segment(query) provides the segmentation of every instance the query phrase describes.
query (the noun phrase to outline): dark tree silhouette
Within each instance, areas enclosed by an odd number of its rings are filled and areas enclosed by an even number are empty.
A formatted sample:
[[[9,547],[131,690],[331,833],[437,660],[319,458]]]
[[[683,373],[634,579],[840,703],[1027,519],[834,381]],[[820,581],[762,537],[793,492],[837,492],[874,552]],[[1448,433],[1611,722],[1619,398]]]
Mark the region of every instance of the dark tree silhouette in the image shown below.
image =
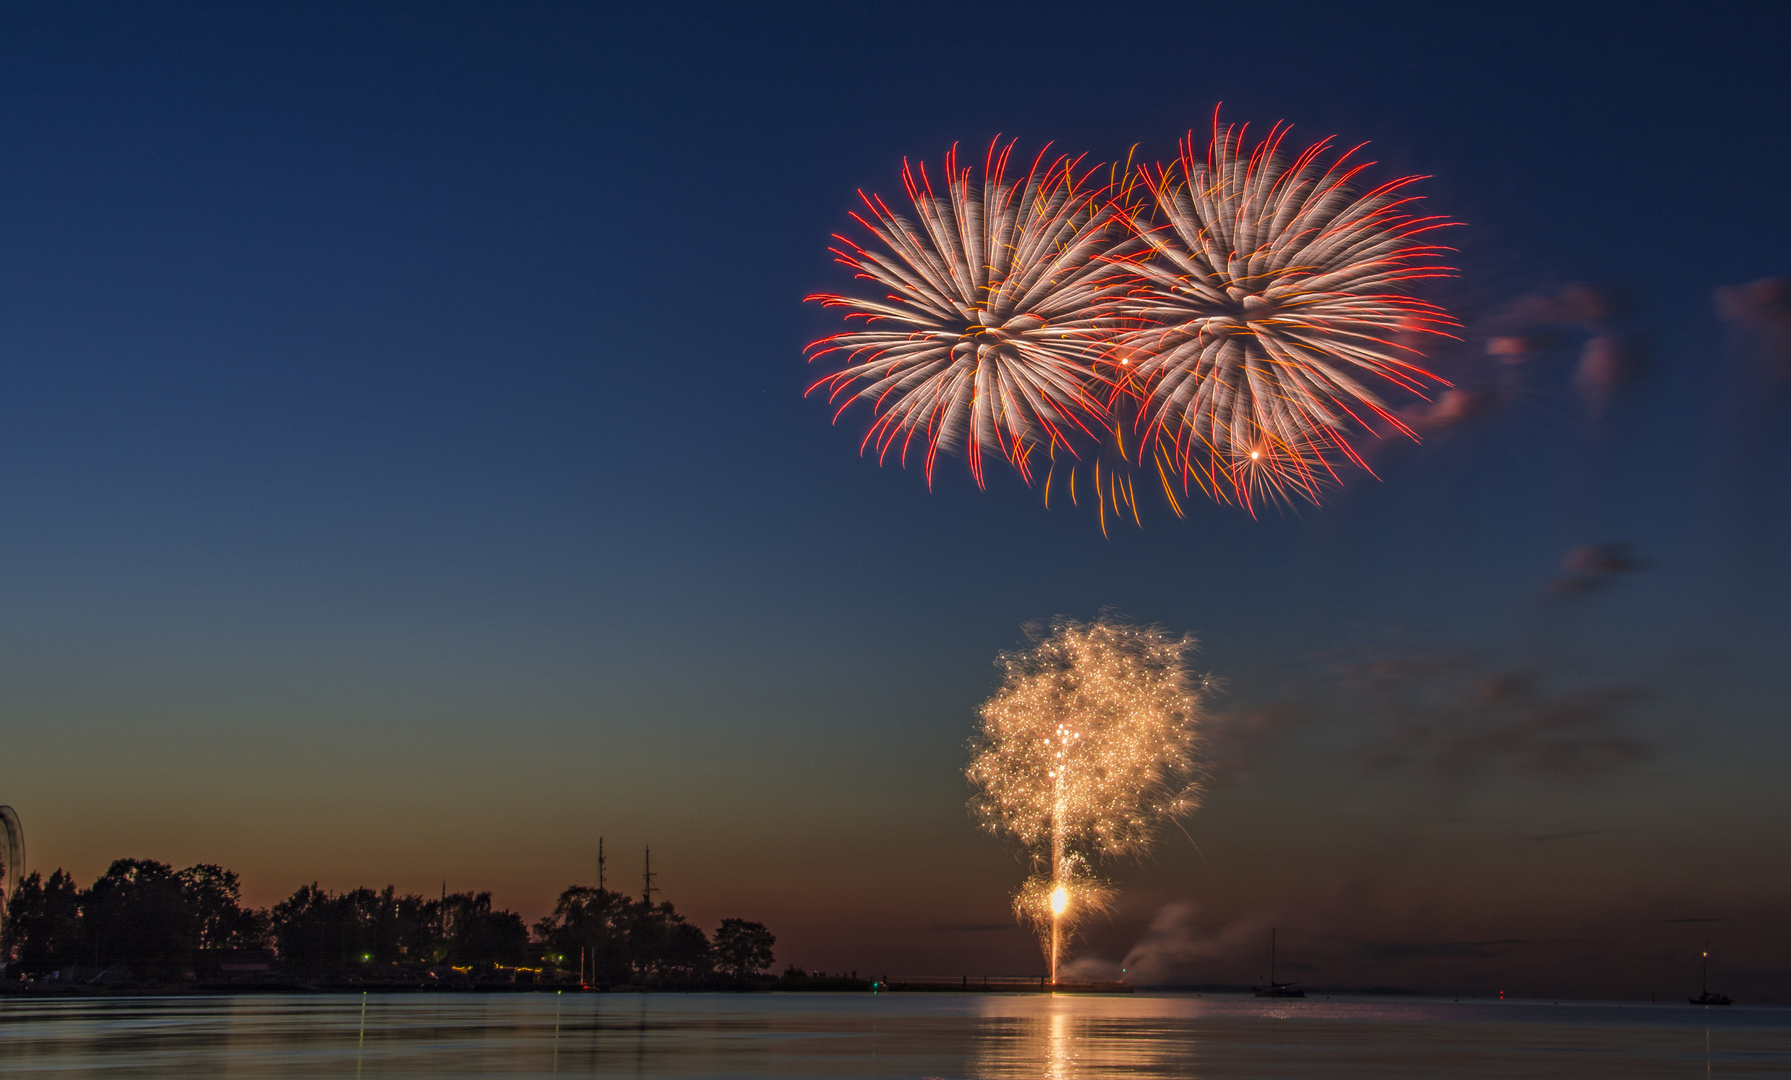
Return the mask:
[[[521,917],[507,910],[492,910],[490,892],[451,894],[441,899],[427,899],[416,894],[398,895],[391,885],[378,892],[364,887],[335,895],[312,883],[273,907],[270,917],[272,933],[283,961],[300,969],[335,971],[397,963],[444,964],[523,964],[532,959],[528,934]]]
[[[0,940],[0,955],[11,960],[13,971],[35,976],[78,964],[81,944],[79,891],[70,875],[58,868],[45,882],[37,872],[30,873],[8,899],[4,940]]]
[[[201,950],[239,950],[259,947],[267,934],[263,913],[241,908],[238,876],[234,872],[213,864],[197,864],[179,872],[176,876],[194,923],[193,930],[196,934],[196,947]]]
[[[724,970],[738,977],[747,977],[768,968],[774,961],[773,947],[777,938],[762,923],[733,918],[723,920],[716,932],[713,947],[719,966]]]
[[[201,919],[190,903],[183,880],[171,866],[154,860],[124,859],[114,861],[97,881],[80,895],[82,935],[91,945],[90,955],[98,966],[126,964],[138,975],[172,975],[189,964],[199,945]]]
[[[553,914],[537,922],[536,937],[545,946],[548,960],[566,970],[582,970],[593,982],[613,984],[656,979],[688,979],[708,975],[712,965],[710,945],[701,929],[688,923],[668,901],[652,905],[606,889],[572,886],[561,893]]]
[[[77,891],[71,876],[58,869],[46,883],[35,874],[28,877],[9,903],[7,934],[0,951],[15,958],[19,971],[38,975],[64,967],[126,965],[137,975],[155,978],[180,978],[206,950],[222,951],[260,948],[266,935],[262,913],[241,908],[237,875],[221,867],[203,863],[179,871],[154,860],[124,859],[114,861],[89,889]]]
[[[440,902],[445,951],[447,962],[461,964],[489,963],[511,965],[525,963],[529,950],[529,935],[521,916],[507,910],[492,911],[490,892],[470,893],[451,894]]]
[[[560,894],[553,913],[538,922],[535,929],[537,938],[545,947],[548,961],[563,969],[584,971],[594,983],[624,983],[630,981],[633,969],[631,943],[633,923],[629,916],[632,902],[621,893],[585,886],[571,886]]]

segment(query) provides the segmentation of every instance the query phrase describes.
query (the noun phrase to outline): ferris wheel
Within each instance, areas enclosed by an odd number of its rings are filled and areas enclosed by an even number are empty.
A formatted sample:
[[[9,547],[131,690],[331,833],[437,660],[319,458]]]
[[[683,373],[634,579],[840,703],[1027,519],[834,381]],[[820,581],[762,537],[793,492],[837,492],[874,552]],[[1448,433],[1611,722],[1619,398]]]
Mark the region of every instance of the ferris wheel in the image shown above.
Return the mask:
[[[22,826],[17,812],[9,805],[0,805],[0,930],[4,927],[6,902],[10,899],[16,887],[23,881],[26,871],[25,846]]]

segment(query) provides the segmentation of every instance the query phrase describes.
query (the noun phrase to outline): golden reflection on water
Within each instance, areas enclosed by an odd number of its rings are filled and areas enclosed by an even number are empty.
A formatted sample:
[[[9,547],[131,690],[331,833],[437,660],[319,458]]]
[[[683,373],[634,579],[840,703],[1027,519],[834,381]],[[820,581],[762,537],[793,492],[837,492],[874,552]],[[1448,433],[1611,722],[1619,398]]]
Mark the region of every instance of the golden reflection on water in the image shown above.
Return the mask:
[[[1150,998],[1108,998],[1055,994],[1034,996],[986,998],[980,1002],[983,1027],[968,1075],[989,1080],[1034,1080],[1082,1080],[1093,1077],[1196,1076],[1197,1041],[1192,1032],[1177,1031],[1164,1024],[1164,1011]],[[1183,1000],[1167,1013],[1186,1017],[1188,1007]]]
[[[1075,1074],[1075,1050],[1072,1034],[1073,1019],[1063,1008],[1054,1008],[1047,1020],[1049,1030],[1046,1038],[1048,1066],[1045,1074],[1053,1080],[1067,1080]]]

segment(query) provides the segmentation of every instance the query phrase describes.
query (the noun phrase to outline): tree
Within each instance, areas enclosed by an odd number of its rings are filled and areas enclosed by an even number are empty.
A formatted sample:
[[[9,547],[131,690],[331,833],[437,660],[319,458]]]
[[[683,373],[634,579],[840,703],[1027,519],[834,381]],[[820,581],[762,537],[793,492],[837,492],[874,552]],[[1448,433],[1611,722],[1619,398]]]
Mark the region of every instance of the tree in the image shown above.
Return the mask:
[[[745,977],[756,974],[771,965],[774,961],[773,948],[776,938],[762,923],[733,918],[723,920],[715,934],[713,948],[720,967],[737,977]]]
[[[694,978],[708,974],[712,967],[712,951],[704,931],[686,921],[670,902],[649,903],[606,889],[572,885],[561,893],[553,914],[539,921],[535,928],[537,939],[546,949],[547,958],[563,969],[584,971],[593,982],[617,984],[659,978]]]
[[[713,963],[711,945],[701,929],[688,923],[668,901],[655,905],[638,902],[631,904],[630,950],[633,967],[643,977],[695,977],[709,973]]]
[[[11,959],[15,971],[36,976],[78,963],[81,941],[79,892],[71,876],[59,868],[45,882],[36,871],[27,876],[8,899],[4,939],[0,939],[0,956]]]
[[[197,864],[178,872],[176,876],[195,926],[198,948],[202,950],[233,950],[263,947],[266,932],[264,913],[241,909],[238,877],[234,872],[213,864]]]
[[[334,966],[343,960],[346,944],[339,933],[340,913],[328,892],[314,883],[301,887],[291,896],[275,905],[270,912],[272,932],[280,958],[287,963],[302,967]]]
[[[507,910],[492,911],[490,892],[470,893],[453,894],[438,902],[442,907],[445,943],[449,962],[461,964],[484,963],[515,965],[525,962],[529,943],[528,932],[521,916]]]
[[[297,967],[316,970],[336,970],[372,963],[384,964],[405,961],[433,963],[439,960],[436,905],[418,896],[398,897],[390,886],[379,892],[364,887],[335,895],[313,883],[299,888],[292,896],[274,906],[270,913],[271,932],[282,960]]]
[[[170,975],[187,966],[198,947],[202,921],[189,902],[184,881],[171,866],[154,860],[116,859],[96,882],[80,895],[81,927],[98,965],[126,964],[137,974]]]
[[[560,894],[553,913],[539,921],[535,928],[537,938],[546,948],[549,958],[560,968],[585,970],[593,982],[625,983],[631,980],[633,972],[633,933],[636,928],[631,909],[637,905],[623,894],[605,889],[571,885]]]
[[[378,892],[365,887],[334,895],[313,882],[274,906],[270,914],[271,932],[282,960],[294,966],[317,970],[342,970],[370,964],[415,963],[429,964],[522,963],[528,959],[528,932],[520,916],[507,910],[492,910],[490,893],[457,893],[438,900],[414,894],[398,895],[391,885]]]
[[[117,859],[87,890],[77,890],[71,876],[59,869],[45,882],[35,873],[24,881],[9,902],[6,940],[0,943],[0,953],[17,958],[17,970],[35,975],[82,963],[100,966],[124,963],[137,974],[155,977],[180,977],[201,950],[258,948],[265,937],[261,914],[240,908],[237,875],[217,865],[199,864],[179,871],[155,860]]]

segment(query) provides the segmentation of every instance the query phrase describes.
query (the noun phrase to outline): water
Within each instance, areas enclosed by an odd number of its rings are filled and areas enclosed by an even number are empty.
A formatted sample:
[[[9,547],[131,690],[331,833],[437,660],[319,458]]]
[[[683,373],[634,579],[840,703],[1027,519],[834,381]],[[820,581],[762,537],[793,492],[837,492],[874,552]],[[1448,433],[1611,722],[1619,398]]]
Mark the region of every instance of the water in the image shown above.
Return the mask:
[[[1420,999],[1268,1001],[1223,995],[1050,996],[753,994],[677,995],[282,995],[64,1000],[0,999],[0,1073],[7,1076],[232,1078],[551,1077],[745,1078],[749,1077],[1128,1078],[1151,1077],[1234,1078],[1610,1078],[1791,1076],[1791,1009],[1598,1003],[1460,1002]]]

